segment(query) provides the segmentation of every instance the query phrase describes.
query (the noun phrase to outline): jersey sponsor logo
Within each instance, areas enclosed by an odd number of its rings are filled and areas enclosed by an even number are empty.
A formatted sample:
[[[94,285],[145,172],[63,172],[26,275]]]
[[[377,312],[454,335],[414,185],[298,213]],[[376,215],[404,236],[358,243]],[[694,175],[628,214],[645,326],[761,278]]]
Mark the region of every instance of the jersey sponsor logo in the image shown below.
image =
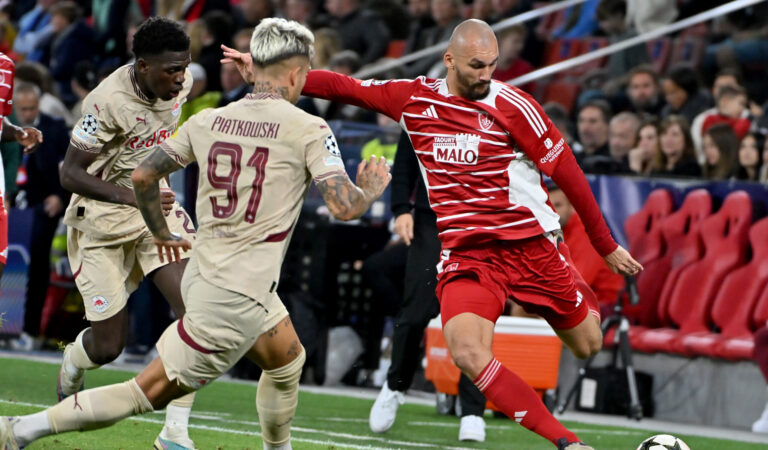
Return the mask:
[[[345,167],[343,162],[341,158],[334,156],[327,156],[329,157],[324,157],[323,159],[325,166],[336,166],[344,168]]]
[[[133,150],[145,148],[150,148],[156,145],[160,145],[168,138],[172,136],[176,126],[175,124],[169,128],[155,131],[151,136],[144,138],[136,136],[128,140],[125,145]]]
[[[92,304],[94,311],[98,313],[102,313],[106,311],[109,305],[108,301],[104,296],[97,295],[92,298]]]
[[[540,159],[541,164],[551,163],[561,154],[565,147],[565,142],[562,137],[556,145],[552,146],[552,142],[548,137],[544,142],[545,147],[549,150],[545,156]]]
[[[452,263],[445,267],[444,273],[445,272],[450,272],[458,270],[459,267],[459,263]]]
[[[481,128],[486,131],[490,129],[493,125],[494,123],[494,119],[488,114],[484,112],[480,112],[479,114],[478,112],[478,122]]]
[[[433,148],[433,157],[437,162],[467,165],[476,165],[478,160],[479,150],[480,136],[467,134],[459,134],[455,136],[442,136],[434,137]]]
[[[333,134],[329,134],[325,139],[324,144],[326,149],[331,155],[336,157],[340,157],[341,155],[338,145]]]

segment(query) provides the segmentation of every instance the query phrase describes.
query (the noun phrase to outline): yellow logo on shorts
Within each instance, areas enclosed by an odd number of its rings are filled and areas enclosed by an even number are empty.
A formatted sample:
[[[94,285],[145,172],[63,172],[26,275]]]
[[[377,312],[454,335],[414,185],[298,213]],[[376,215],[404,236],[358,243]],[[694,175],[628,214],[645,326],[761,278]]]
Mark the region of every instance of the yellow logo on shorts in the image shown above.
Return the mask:
[[[97,313],[101,313],[105,312],[109,305],[108,301],[105,297],[101,296],[93,296],[92,301],[93,308]]]

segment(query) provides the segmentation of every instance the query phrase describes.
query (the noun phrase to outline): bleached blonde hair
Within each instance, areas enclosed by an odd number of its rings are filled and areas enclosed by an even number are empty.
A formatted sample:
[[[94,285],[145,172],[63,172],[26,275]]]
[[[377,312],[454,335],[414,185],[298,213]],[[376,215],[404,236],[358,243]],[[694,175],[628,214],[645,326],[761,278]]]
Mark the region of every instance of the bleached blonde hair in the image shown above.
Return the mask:
[[[311,59],[314,53],[314,37],[311,31],[297,22],[280,18],[265,18],[254,30],[251,39],[250,49],[254,64],[264,67],[295,56],[304,56]]]

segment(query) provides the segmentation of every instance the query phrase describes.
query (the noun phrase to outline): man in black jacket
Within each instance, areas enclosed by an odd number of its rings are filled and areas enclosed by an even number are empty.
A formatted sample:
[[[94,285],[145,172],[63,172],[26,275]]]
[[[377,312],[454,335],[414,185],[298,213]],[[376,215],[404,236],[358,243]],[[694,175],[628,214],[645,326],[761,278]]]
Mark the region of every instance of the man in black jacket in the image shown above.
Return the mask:
[[[387,376],[387,380],[370,412],[369,424],[373,432],[385,432],[393,425],[398,406],[404,401],[404,393],[410,386],[421,359],[420,349],[425,329],[431,319],[439,314],[440,306],[435,294],[436,278],[436,268],[441,248],[436,225],[436,217],[430,206],[429,201],[413,148],[407,134],[402,132],[392,169],[391,207],[395,220],[395,231],[409,247],[406,261],[403,302],[395,318],[391,364]],[[486,401],[483,395],[469,378],[462,374],[459,383],[459,393],[462,417],[459,440],[484,442],[485,437],[485,425],[482,418]]]
[[[28,177],[26,185],[27,199],[30,207],[34,212],[25,310],[24,331],[27,335],[20,341],[27,341],[26,345],[32,345],[32,338],[37,338],[40,334],[41,313],[49,283],[50,269],[50,253],[52,241],[58,224],[69,201],[70,194],[62,188],[59,182],[59,166],[65,155],[69,140],[68,129],[64,121],[53,118],[39,111],[40,90],[37,86],[27,83],[19,83],[15,89],[14,105],[21,127],[36,127],[44,134],[45,139],[36,152],[29,155],[25,163]]]

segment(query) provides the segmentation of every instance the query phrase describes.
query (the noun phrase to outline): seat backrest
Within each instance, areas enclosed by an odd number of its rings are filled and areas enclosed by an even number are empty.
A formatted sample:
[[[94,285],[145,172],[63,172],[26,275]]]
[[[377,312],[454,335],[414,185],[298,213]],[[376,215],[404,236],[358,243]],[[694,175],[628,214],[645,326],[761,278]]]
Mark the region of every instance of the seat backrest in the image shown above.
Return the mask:
[[[672,294],[669,305],[669,316],[672,322],[679,325],[682,332],[705,331],[711,329],[711,312],[712,302],[726,275],[745,263],[748,237],[752,216],[752,207],[749,195],[743,191],[735,191],[728,195],[719,211],[701,222],[700,233],[706,250],[703,257],[682,271]]]
[[[753,224],[749,231],[749,237],[752,250],[752,260],[746,265],[739,268],[727,275],[721,287],[718,291],[712,306],[712,322],[721,329],[721,334],[725,337],[737,337],[751,334],[757,327],[753,325],[753,313],[756,309],[756,302],[768,285],[768,217]]]
[[[753,259],[759,258],[763,261],[767,262],[766,264],[761,264],[758,273],[758,278],[764,278],[768,276],[768,217],[757,222],[750,231],[750,240],[752,245],[753,255]],[[755,330],[766,325],[768,321],[768,284],[763,284],[761,293],[755,304],[751,320],[751,329]]]
[[[671,193],[665,189],[656,189],[650,193],[642,209],[625,220],[625,229],[629,244],[629,251],[637,261],[644,265],[662,256],[665,250],[664,241],[660,224],[662,219],[670,215],[674,207],[674,202]]]
[[[669,37],[663,37],[646,42],[646,48],[653,67],[657,73],[664,73],[671,51],[672,43]]]
[[[693,67],[698,67],[702,61],[706,45],[705,41],[701,37],[689,36],[680,36],[674,40],[671,51],[670,60],[673,64],[685,63]]]
[[[703,250],[699,229],[701,222],[711,214],[712,208],[712,201],[709,192],[703,189],[698,189],[688,193],[681,207],[674,213],[662,221],[661,226],[665,244],[667,249],[660,263],[660,270],[664,269],[667,275],[659,299],[658,310],[658,318],[662,324],[670,324],[668,309],[670,299],[681,272],[689,265],[701,258]]]

